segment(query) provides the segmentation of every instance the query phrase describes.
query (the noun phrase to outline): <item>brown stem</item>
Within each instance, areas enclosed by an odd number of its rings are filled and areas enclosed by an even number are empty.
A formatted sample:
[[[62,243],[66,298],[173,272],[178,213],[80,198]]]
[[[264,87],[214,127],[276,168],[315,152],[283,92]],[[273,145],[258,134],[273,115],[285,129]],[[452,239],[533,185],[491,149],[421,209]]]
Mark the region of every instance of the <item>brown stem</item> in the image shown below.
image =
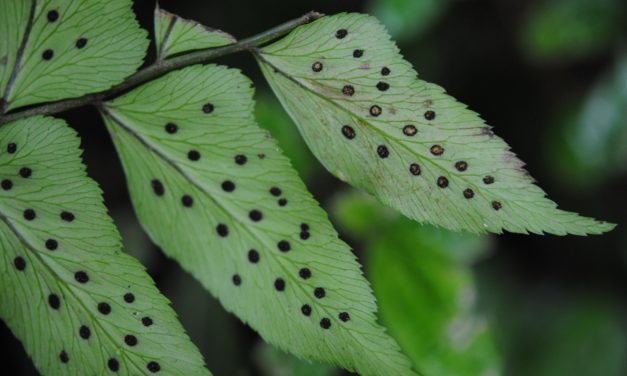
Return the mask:
[[[167,73],[190,65],[206,63],[211,60],[216,58],[238,52],[251,50],[282,36],[299,26],[313,21],[323,16],[317,12],[312,11],[302,16],[284,23],[268,30],[228,46],[195,51],[165,60],[160,60],[128,77],[125,81],[104,91],[85,95],[81,97],[43,104],[32,108],[0,116],[0,125],[24,118],[37,115],[49,115],[83,106],[96,104],[127,91]]]

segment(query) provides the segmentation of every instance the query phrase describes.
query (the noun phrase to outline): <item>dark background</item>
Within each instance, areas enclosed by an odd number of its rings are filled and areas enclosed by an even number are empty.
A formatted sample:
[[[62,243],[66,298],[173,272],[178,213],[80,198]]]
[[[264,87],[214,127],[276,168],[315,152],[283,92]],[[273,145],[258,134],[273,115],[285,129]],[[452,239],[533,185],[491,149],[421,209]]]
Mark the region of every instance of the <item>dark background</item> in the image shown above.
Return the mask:
[[[619,376],[627,374],[627,222],[627,62],[625,45],[627,14],[622,0],[444,1],[399,0],[287,1],[236,0],[222,1],[162,0],[159,5],[166,10],[231,33],[241,39],[313,10],[329,14],[345,11],[371,12],[381,16],[393,32],[405,57],[413,63],[421,78],[438,84],[481,115],[527,164],[530,172],[560,207],[619,224],[616,230],[602,236],[574,237],[504,235],[492,237],[492,251],[471,266],[478,285],[479,309],[490,317],[504,375],[554,374]],[[61,114],[82,136],[89,173],[103,187],[106,203],[122,232],[128,251],[141,259],[161,289],[169,297],[194,342],[200,347],[214,375],[329,375],[334,371],[312,371],[288,358],[285,373],[267,370],[265,357],[277,356],[261,344],[256,334],[222,309],[220,304],[147,240],[134,218],[121,167],[102,122],[93,108],[85,108]],[[258,110],[265,119],[281,119],[280,124],[260,124],[273,130],[318,200],[327,208],[339,192],[348,190],[298,147],[302,142],[296,133],[273,127],[293,127],[279,109],[251,56],[243,53],[217,61],[239,68],[257,84]],[[4,324],[0,324],[3,375],[37,375],[21,346]],[[154,1],[138,0],[135,9],[142,25],[150,31]],[[340,228],[342,236],[350,242],[362,258],[368,244]]]

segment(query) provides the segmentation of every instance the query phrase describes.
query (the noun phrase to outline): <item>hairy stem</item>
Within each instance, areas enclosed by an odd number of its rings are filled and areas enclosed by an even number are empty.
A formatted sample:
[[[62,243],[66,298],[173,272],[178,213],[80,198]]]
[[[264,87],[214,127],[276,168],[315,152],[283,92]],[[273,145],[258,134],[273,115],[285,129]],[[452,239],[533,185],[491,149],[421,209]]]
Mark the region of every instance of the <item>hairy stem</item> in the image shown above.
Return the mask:
[[[288,33],[295,28],[299,26],[320,18],[322,14],[312,11],[296,19],[289,21],[263,32],[228,46],[206,49],[192,52],[168,59],[160,60],[128,77],[125,81],[104,91],[85,95],[80,97],[40,105],[24,110],[0,116],[0,125],[22,118],[38,115],[50,115],[83,106],[96,104],[125,92],[138,86],[172,71],[191,65],[205,63],[213,59],[238,52],[252,50]]]

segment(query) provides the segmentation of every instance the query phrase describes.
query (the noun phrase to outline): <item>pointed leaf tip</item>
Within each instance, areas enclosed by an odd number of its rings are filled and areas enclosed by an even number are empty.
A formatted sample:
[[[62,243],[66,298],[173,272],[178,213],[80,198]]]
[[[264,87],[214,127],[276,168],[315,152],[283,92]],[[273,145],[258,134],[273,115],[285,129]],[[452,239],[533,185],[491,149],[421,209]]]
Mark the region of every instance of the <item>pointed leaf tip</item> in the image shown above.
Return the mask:
[[[155,34],[155,41],[157,48],[157,54],[159,59],[164,59],[174,55],[186,52],[203,49],[223,46],[235,43],[236,39],[231,35],[220,30],[210,28],[192,20],[185,19],[162,9],[157,6],[155,10],[154,18]]]
[[[442,88],[418,79],[415,71],[401,55],[385,29],[375,18],[363,14],[345,13],[326,17],[298,28],[281,40],[263,48],[256,56],[266,78],[288,112],[292,117],[309,146],[326,168],[341,179],[376,196],[381,201],[417,221],[431,223],[453,230],[465,230],[477,233],[510,231],[519,233],[586,234],[598,234],[611,230],[613,225],[560,210],[533,181],[523,168],[523,164],[478,116],[444,92]]]

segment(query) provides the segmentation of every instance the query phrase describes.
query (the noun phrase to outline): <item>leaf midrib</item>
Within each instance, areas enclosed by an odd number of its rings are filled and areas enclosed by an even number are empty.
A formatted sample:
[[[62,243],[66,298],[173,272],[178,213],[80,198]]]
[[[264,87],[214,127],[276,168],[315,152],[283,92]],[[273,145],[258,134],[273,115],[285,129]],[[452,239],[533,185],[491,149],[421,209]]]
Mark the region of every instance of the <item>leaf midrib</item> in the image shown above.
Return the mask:
[[[147,140],[125,124],[104,106],[101,109],[113,122],[136,139],[150,151],[156,155],[166,163],[173,168],[194,186],[206,195],[228,218],[232,218],[242,229],[250,235],[252,239],[257,239],[269,250],[268,254],[275,260],[277,265],[283,270],[285,276],[292,281],[293,285],[298,286],[305,297],[311,295],[298,283],[299,281],[289,270],[279,258],[272,252],[273,246],[265,241],[263,237],[254,232],[247,226],[236,216],[227,209],[215,198],[199,183],[195,179],[190,176],[180,167],[166,155],[156,148],[151,145]],[[323,308],[326,312],[328,317],[335,317],[326,310],[328,306],[317,301],[319,306]]]
[[[263,57],[263,52],[256,50],[254,52],[255,56],[270,67],[274,72],[278,73],[297,85],[307,92],[311,93],[332,105],[339,110],[355,117],[366,125],[372,130],[380,135],[384,140],[393,141],[385,133],[372,124],[366,119],[351,112],[334,101],[311,89]],[[402,141],[394,142],[399,145],[411,154],[415,156],[422,161],[426,161],[441,171],[447,171],[434,161],[423,157],[417,154],[404,143]],[[474,189],[474,193],[482,196],[487,203],[493,200],[487,197],[479,185],[469,181],[463,177],[456,175]],[[522,206],[522,202],[514,201],[514,204],[520,208],[520,210],[527,212],[526,208]],[[487,229],[478,226],[475,231],[485,233]],[[503,224],[495,224],[495,230],[504,228]],[[497,192],[493,195],[497,198],[502,199],[502,196]],[[475,228],[475,226],[466,226],[470,229]],[[488,216],[482,215],[482,219]]]
[[[28,242],[22,235],[5,214],[0,211],[0,221],[5,224],[24,246],[31,251],[34,256],[40,263],[47,270],[59,287],[63,288],[70,293],[73,298],[91,318],[91,320],[101,331],[110,342],[113,348],[116,349],[119,347],[108,331],[92,313],[92,311],[88,309],[82,300],[74,293],[74,289],[70,287],[70,285],[62,282],[63,280],[59,274],[50,267],[40,254],[38,249]],[[129,357],[124,357],[134,365],[137,370],[143,372],[143,368],[137,364]],[[136,356],[141,357],[139,353],[132,351],[128,351],[128,349],[124,349],[123,352],[134,353]],[[43,288],[39,287],[43,294]]]

